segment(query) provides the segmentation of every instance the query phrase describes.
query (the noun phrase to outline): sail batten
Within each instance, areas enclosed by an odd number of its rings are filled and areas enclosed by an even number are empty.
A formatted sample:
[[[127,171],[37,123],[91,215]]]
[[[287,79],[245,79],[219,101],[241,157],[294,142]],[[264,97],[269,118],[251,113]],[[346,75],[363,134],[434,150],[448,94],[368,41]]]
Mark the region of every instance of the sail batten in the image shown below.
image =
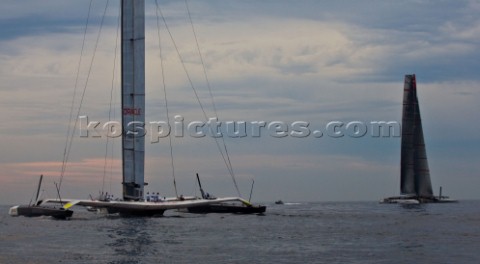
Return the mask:
[[[431,184],[427,157],[426,152],[420,113],[418,102],[415,75],[405,75],[402,121],[401,163],[401,193],[407,195],[414,195],[424,197],[433,197],[433,192]]]

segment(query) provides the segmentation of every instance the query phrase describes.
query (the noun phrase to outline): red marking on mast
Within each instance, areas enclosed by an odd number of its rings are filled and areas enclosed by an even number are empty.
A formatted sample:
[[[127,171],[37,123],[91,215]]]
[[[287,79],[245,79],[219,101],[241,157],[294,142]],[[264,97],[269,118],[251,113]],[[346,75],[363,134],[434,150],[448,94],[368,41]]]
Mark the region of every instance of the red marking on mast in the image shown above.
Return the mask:
[[[122,110],[123,115],[140,115],[141,113],[141,108],[123,108],[123,112]]]

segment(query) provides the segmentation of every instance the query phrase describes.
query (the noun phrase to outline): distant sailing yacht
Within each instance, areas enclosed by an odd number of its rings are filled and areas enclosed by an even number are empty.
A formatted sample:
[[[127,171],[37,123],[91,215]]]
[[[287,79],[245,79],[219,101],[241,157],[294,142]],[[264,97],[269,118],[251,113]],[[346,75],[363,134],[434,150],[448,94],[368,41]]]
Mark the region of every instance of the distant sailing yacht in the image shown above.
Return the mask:
[[[431,183],[428,163],[423,133],[421,118],[417,96],[416,81],[415,74],[410,75],[405,75],[403,104],[402,123],[401,158],[401,184],[400,188],[401,196],[383,198],[380,203],[397,203],[410,204],[427,203],[450,202],[457,202],[441,194],[441,187],[439,196],[434,196]]]
[[[237,201],[249,208],[254,206],[251,203],[239,197],[232,197],[209,199],[182,196],[173,198],[160,202],[145,201],[144,196],[144,173],[145,157],[144,148],[146,139],[142,136],[135,136],[135,131],[130,131],[133,125],[141,126],[145,122],[145,0],[121,0],[121,34],[122,44],[121,52],[122,124],[122,144],[123,200],[93,199],[89,200],[67,199],[46,199],[42,203],[62,203],[65,210],[74,205],[86,206],[92,209],[97,209],[126,216],[149,216],[162,215],[165,210],[188,208],[200,206],[216,205],[226,202]]]

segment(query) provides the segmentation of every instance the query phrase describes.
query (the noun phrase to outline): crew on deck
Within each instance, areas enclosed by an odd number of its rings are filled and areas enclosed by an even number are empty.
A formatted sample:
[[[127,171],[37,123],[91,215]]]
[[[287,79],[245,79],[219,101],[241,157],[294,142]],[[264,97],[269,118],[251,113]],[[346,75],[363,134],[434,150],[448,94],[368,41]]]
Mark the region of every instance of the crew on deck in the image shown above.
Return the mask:
[[[148,202],[162,202],[164,201],[159,194],[159,192],[156,193],[156,195],[153,191],[151,195],[149,192],[147,192],[145,200]]]

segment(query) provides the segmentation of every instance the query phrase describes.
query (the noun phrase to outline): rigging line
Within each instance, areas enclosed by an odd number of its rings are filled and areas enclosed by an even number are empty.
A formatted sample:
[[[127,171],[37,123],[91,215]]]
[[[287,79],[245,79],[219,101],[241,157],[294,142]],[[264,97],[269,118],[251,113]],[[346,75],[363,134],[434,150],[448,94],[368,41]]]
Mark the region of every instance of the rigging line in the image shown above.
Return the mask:
[[[111,148],[110,153],[110,169],[109,186],[109,192],[112,193],[112,181],[113,173],[114,155],[114,146],[115,140],[112,140]],[[117,119],[116,118],[115,111],[116,99],[114,102],[114,109],[113,120]],[[116,97],[115,94],[114,97]]]
[[[158,0],[155,0],[156,8],[156,16],[157,28],[158,42],[160,55],[161,71],[162,80],[164,96],[164,100],[165,104],[167,121],[168,126],[170,127],[170,122],[168,104],[166,88],[165,76],[164,67],[164,63],[162,53],[161,43],[160,24],[158,12],[159,10]],[[173,181],[175,193],[176,197],[179,197],[178,194],[177,190],[175,174],[174,159],[173,152],[172,139],[171,135],[168,136],[169,140],[170,152],[171,164]]]
[[[63,155],[61,171],[60,176],[62,178],[64,174],[66,168],[66,164],[67,148],[70,136],[70,133],[74,133],[74,131],[71,131],[71,125],[73,117],[73,112],[77,90],[79,80],[80,70],[82,62],[83,55],[85,47],[86,37],[89,22],[93,0],[91,0],[89,6],[88,11],[83,38],[82,44],[79,61],[77,66],[77,70],[74,88],[74,91],[70,109],[69,119],[66,138],[65,141],[65,146]],[[61,183],[61,178],[60,181]]]
[[[159,12],[162,17],[164,23],[168,33],[174,46],[180,61],[185,73],[191,87],[195,95],[197,101],[199,105],[206,120],[208,120],[208,118],[204,108],[193,84],[193,82],[190,76],[183,60],[180,53],[172,34],[169,28],[165,18],[160,8],[159,7]],[[229,172],[232,176],[232,172],[229,167],[228,162],[223,152],[217,139],[214,136],[214,140],[227,168]],[[238,194],[240,197],[240,193],[238,189],[238,186],[235,186]],[[213,135],[213,127],[209,126],[212,133]]]
[[[90,63],[89,69],[87,75],[86,81],[84,86],[79,105],[74,124],[70,138],[68,144],[68,146],[66,156],[64,161],[65,163],[61,177],[58,185],[58,189],[60,189],[64,175],[64,171],[65,171],[73,141],[74,139],[74,132],[77,126],[79,118],[79,115],[81,110],[89,80],[93,66],[94,61],[99,41],[104,22],[109,3],[109,0],[107,0],[102,17],[99,30],[97,36],[93,54]]]
[[[114,150],[115,140],[112,140],[111,149],[110,169],[109,188],[109,192],[112,193],[112,180],[113,174],[114,154]],[[116,120],[116,112],[117,100],[118,98],[116,94],[117,93],[117,89],[112,90],[114,94],[113,96],[114,100],[113,107],[113,120]],[[117,36],[120,36],[120,31],[121,17],[121,9],[120,7],[118,11],[117,32]],[[118,82],[118,77],[117,80],[117,86],[119,85]]]
[[[115,77],[117,56],[118,44],[119,34],[120,18],[120,14],[117,20],[116,38],[115,41],[114,57],[113,64],[112,76],[110,94],[109,110],[108,115],[108,120],[111,121],[112,111],[112,104],[114,91],[115,81]],[[109,141],[110,137],[107,135],[106,139],[105,150],[104,167],[103,171],[102,186],[102,194],[104,191],[105,182],[107,167],[107,163],[108,149]],[[113,146],[113,141],[112,144]]]
[[[189,10],[188,0],[185,0],[185,3],[189,19],[194,37],[196,44],[197,49],[202,66],[205,79],[211,100],[211,101],[215,116],[219,118],[214,98],[212,91],[211,86],[206,69],[205,63],[201,51],[196,32],[191,15],[190,8]],[[228,163],[227,167],[228,167],[231,176],[234,184],[237,190],[239,196],[241,196],[238,188],[234,173],[233,168],[228,152],[225,140],[223,136],[221,137],[225,153]]]
[[[167,23],[166,24],[166,20],[160,8],[157,9],[162,17],[164,24],[176,50],[178,56],[184,70],[187,78],[192,88],[198,103],[199,103],[201,109],[206,119],[208,119],[204,108],[200,100],[196,90],[194,87],[193,82],[187,70],[184,62],[183,59],[180,54],[178,47],[175,42]]]
[[[169,28],[165,18],[160,8],[158,10],[162,18],[168,33],[174,46],[180,61],[185,73],[191,87],[195,95],[197,101],[199,105],[206,120],[208,120],[208,118],[204,108],[193,84],[193,82],[187,70],[184,62],[182,58],[177,45]],[[232,172],[229,167],[227,160],[219,144],[218,140],[214,136],[214,140],[228,170],[231,175]],[[235,186],[238,194],[240,197],[240,193],[238,189],[238,186]],[[211,133],[213,134],[213,128],[209,125]]]
[[[191,15],[190,8],[189,10],[188,0],[185,0],[185,3],[189,19],[196,44],[197,49],[202,66],[205,79],[209,93],[211,100],[211,101],[215,116],[218,118],[219,117],[217,111],[216,105],[212,91],[206,68],[199,44],[196,32]],[[234,176],[233,169],[228,153],[225,141],[223,136],[222,138],[223,144],[226,154],[232,175]],[[236,186],[236,182],[235,179],[233,179],[235,184]]]

